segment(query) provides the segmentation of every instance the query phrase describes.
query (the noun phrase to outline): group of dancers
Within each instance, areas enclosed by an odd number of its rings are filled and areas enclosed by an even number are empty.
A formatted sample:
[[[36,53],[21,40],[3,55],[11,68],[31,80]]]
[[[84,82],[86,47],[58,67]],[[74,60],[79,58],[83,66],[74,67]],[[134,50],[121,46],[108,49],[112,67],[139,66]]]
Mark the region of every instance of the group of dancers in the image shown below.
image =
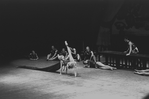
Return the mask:
[[[68,43],[67,41],[63,42],[65,43],[66,49],[64,47],[59,53],[58,50],[53,46],[51,46],[51,50],[49,54],[47,55],[46,60],[48,61],[58,59],[60,62],[60,73],[61,75],[63,71],[66,71],[67,74],[68,69],[72,68],[76,68],[77,66],[77,62],[82,60],[84,65],[84,67],[88,67],[88,68],[92,65],[90,64],[94,65],[95,68],[98,68],[108,70],[114,70],[118,68],[114,67],[113,67],[105,64],[97,60],[97,59],[93,51],[90,50],[89,46],[86,47],[84,52],[83,53],[82,52],[83,56],[82,58],[81,55],[77,53],[76,49],[69,46],[68,47]],[[129,54],[133,53],[137,54],[139,51],[137,47],[136,47],[134,43],[127,39],[124,39],[125,42],[127,42],[129,47],[128,47],[127,51],[123,52],[126,53],[126,56],[131,55]],[[142,74],[146,75],[145,74],[149,75],[149,71],[148,69],[146,70],[135,70],[135,73],[138,74]],[[34,52],[36,51],[31,51],[33,52],[29,55],[31,56],[30,59],[33,60],[38,60],[38,55]],[[76,78],[77,75],[77,72],[75,70],[74,74]]]
[[[63,42],[65,43],[66,48],[67,49],[63,48],[62,49],[59,53],[58,50],[53,46],[52,45],[51,50],[49,54],[47,55],[46,60],[48,61],[58,59],[60,62],[60,74],[62,74],[62,71],[66,71],[67,74],[68,69],[73,68],[77,67],[76,66],[77,62],[82,60],[83,61],[84,67],[90,67],[91,64],[93,64],[95,68],[98,68],[112,70],[117,69],[114,67],[110,67],[112,66],[106,65],[104,64],[99,61],[97,61],[96,56],[95,56],[93,51],[90,50],[89,46],[88,45],[83,53],[82,53],[83,55],[78,54],[75,48],[73,48],[69,46],[68,47],[68,43],[67,41]],[[29,55],[33,56],[31,58],[31,60],[36,60],[38,59],[38,55],[34,52],[36,51],[31,51],[33,52]],[[76,78],[77,74],[77,73],[75,72],[74,74]],[[80,57],[83,56],[82,58]]]

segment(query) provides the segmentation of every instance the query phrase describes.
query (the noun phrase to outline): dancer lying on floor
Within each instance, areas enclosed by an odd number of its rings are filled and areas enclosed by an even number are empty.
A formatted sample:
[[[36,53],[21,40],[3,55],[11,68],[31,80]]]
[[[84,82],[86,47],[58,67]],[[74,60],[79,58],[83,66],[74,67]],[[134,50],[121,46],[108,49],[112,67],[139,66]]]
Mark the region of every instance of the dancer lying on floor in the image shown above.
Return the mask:
[[[114,67],[111,66],[107,65],[106,65],[98,61],[97,61],[95,65],[97,65],[96,68],[98,68],[106,70],[114,70],[118,68]]]
[[[127,53],[126,56],[131,55],[129,54],[133,53],[137,54],[139,51],[137,47],[136,47],[134,43],[133,43],[129,40],[128,39],[124,39],[124,41],[128,43],[129,47],[128,47],[127,51],[124,52]]]
[[[62,71],[65,70],[67,74],[68,69],[73,68],[77,67],[76,66],[76,61],[73,59],[71,50],[69,46],[68,45],[67,41],[65,41],[65,44],[67,48],[68,53],[67,57],[62,56],[64,55],[59,55],[58,53],[58,58],[60,61],[60,74],[62,74]],[[77,72],[76,71],[74,72],[75,78],[77,76]]]
[[[134,74],[135,73],[136,74],[143,75],[147,75],[148,77],[149,73],[149,69],[144,69],[146,70],[135,70]]]
[[[93,56],[90,60],[87,61],[90,66],[91,64],[94,65],[95,69],[96,68],[107,70],[114,70],[118,68],[114,67],[101,63],[103,62],[98,61],[97,62],[95,58],[97,57]]]
[[[52,45],[50,54],[47,55],[47,62],[49,60],[53,60],[57,58],[57,54],[58,50],[53,46]]]

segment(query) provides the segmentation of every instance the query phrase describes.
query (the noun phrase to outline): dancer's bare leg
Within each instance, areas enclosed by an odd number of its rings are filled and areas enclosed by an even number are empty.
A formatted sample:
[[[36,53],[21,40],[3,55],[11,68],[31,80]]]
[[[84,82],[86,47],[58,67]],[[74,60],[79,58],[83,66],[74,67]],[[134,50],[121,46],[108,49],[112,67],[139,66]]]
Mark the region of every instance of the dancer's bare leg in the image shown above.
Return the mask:
[[[144,69],[146,70],[136,70],[134,71],[141,72],[149,72],[149,69]]]
[[[136,74],[143,75],[147,75],[148,77],[149,73],[148,71],[146,72],[142,71],[144,72],[133,72]]]
[[[65,41],[65,44],[67,48],[69,59],[70,62],[67,63],[67,68],[69,66],[73,66],[73,68],[76,67],[76,63],[74,59],[73,58],[71,53],[72,53],[68,45],[67,41]],[[77,74],[77,73],[75,72],[74,74],[76,78]]]
[[[78,63],[74,62],[68,62],[67,64],[67,68],[69,68],[69,66],[72,68],[76,68],[76,64]],[[77,76],[77,72],[75,70],[74,72],[74,76],[76,77]]]
[[[77,60],[80,61],[81,59],[79,54],[77,54]]]
[[[105,67],[99,67],[102,69],[108,70],[112,70],[115,69],[107,65],[103,66]]]
[[[68,63],[67,66],[65,66],[66,75],[68,72]]]
[[[79,76],[78,75],[77,71],[75,70],[74,73],[75,77]],[[77,67],[75,63],[74,68],[76,69]]]
[[[62,66],[63,62],[64,61],[60,60],[60,75],[62,74],[63,68],[63,64]]]
[[[96,62],[96,64],[100,67],[98,68],[109,70],[113,70],[117,68],[113,67],[112,67],[108,65],[106,65],[100,62]]]
[[[149,75],[149,69],[144,69],[146,70],[135,70],[134,74],[135,72],[135,74],[144,75]]]

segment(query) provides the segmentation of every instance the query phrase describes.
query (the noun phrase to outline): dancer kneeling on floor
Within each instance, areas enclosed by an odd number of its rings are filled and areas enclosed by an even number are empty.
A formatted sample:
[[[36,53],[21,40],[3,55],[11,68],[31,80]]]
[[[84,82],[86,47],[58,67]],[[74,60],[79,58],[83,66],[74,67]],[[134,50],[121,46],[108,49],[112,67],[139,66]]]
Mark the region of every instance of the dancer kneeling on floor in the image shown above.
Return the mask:
[[[50,54],[47,55],[47,62],[49,60],[53,60],[57,58],[57,54],[58,50],[53,46],[52,45]]]
[[[77,67],[76,66],[76,61],[73,59],[71,49],[68,45],[67,41],[65,41],[65,44],[67,48],[68,54],[67,56],[62,55],[58,54],[58,58],[60,61],[60,73],[61,75],[63,70],[64,71],[65,70],[67,74],[68,69],[73,68]],[[77,76],[77,72],[74,72],[75,78]]]
[[[36,52],[33,50],[32,51],[29,55],[30,60],[38,60],[38,56]]]

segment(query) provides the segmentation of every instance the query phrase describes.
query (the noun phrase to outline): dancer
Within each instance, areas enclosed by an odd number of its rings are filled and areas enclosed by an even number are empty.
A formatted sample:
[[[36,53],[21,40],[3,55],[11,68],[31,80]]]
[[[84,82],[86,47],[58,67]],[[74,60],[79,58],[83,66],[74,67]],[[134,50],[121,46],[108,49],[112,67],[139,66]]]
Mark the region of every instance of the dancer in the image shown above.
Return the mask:
[[[136,74],[149,76],[149,69],[142,70],[138,70],[136,69],[134,73]]]
[[[63,70],[64,71],[65,70],[66,72],[66,68],[62,65],[66,65],[67,63],[67,61],[66,61],[68,58],[68,54],[66,50],[64,49],[66,48],[62,48],[61,52],[57,55],[57,56],[60,61],[60,73],[61,75]]]
[[[66,59],[68,55],[68,52],[64,49],[66,48],[62,48],[61,52],[57,55],[64,57],[64,59]]]
[[[30,60],[38,60],[38,56],[36,52],[33,50],[32,51],[29,55]]]
[[[60,56],[59,54],[58,57],[60,60],[60,68],[61,66],[60,70],[60,74],[62,74],[62,70],[66,69],[65,70],[67,74],[68,69],[73,68],[77,67],[76,66],[76,62],[73,58],[72,54],[71,49],[68,45],[67,41],[65,41],[65,44],[67,48],[68,53],[67,57],[65,57],[62,55]],[[77,75],[77,72],[75,70],[74,74],[76,78]]]
[[[77,53],[77,52],[75,48],[72,49],[71,47],[72,53],[73,58],[77,60],[78,61],[82,60],[80,59],[80,55],[78,54]]]
[[[103,62],[97,61],[95,60],[97,59],[94,59],[87,61],[90,62],[88,63],[94,65],[95,69],[96,68],[107,70],[114,70],[118,68],[114,67],[101,63]],[[95,57],[94,56],[94,58],[95,58]]]
[[[93,52],[93,50],[92,52],[88,46],[87,46],[85,51],[84,54],[84,59],[83,64],[85,64],[85,67],[90,67],[90,63],[93,59],[94,63],[96,60],[96,58]]]
[[[124,39],[124,41],[128,43],[129,47],[126,52],[125,50],[125,53],[127,53],[126,56],[131,55],[129,54],[133,53],[137,54],[139,52],[138,48],[133,44],[135,43],[133,43],[129,40],[128,39]]]
[[[51,46],[51,50],[50,54],[47,55],[47,62],[49,60],[53,60],[57,58],[57,54],[58,50],[53,46]]]
[[[107,65],[106,65],[98,61],[96,62],[95,62],[97,66],[95,67],[98,68],[106,70],[114,70],[118,68],[114,67],[111,66]]]

